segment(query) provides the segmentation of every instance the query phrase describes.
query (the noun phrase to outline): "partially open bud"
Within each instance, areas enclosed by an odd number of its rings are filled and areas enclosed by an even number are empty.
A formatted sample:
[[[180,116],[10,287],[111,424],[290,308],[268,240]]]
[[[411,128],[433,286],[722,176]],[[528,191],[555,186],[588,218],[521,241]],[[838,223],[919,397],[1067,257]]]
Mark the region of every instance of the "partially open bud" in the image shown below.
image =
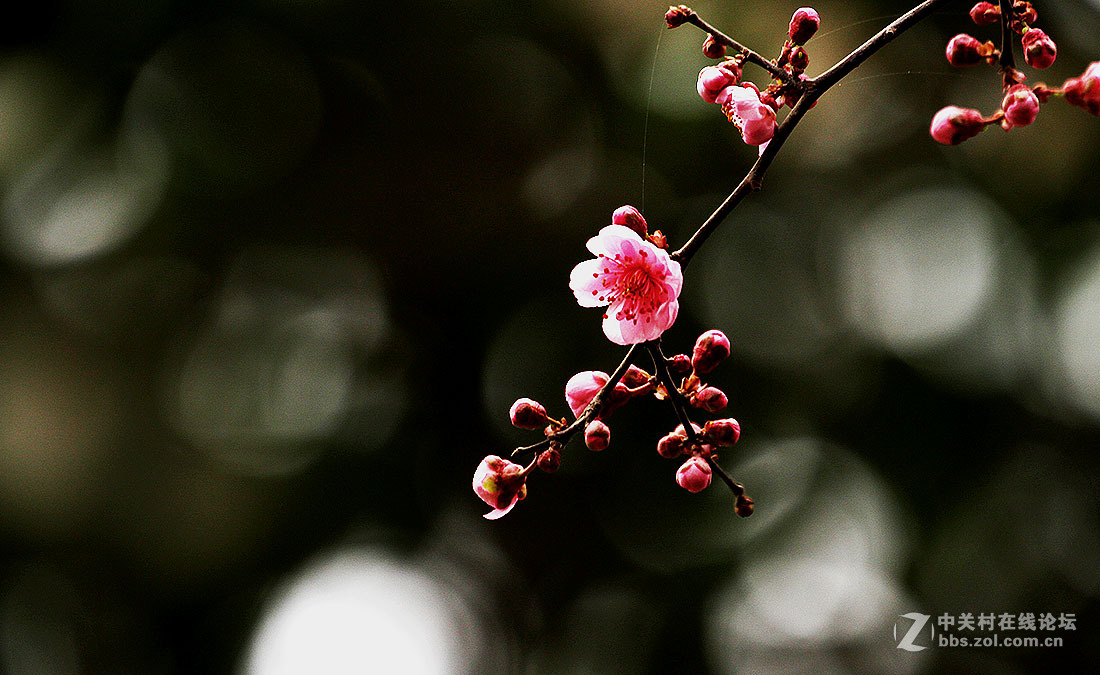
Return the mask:
[[[712,386],[706,386],[695,393],[691,400],[693,405],[706,411],[712,413],[717,413],[726,408],[728,402],[727,397],[720,389]]]
[[[649,383],[651,377],[648,372],[634,365],[630,365],[627,371],[621,379],[621,383],[632,389],[636,389]]]
[[[979,2],[971,8],[969,15],[976,25],[990,25],[996,23],[1000,20],[1000,10],[998,6],[989,2]]]
[[[666,24],[669,29],[678,27],[684,23],[692,13],[691,9],[684,5],[670,6],[665,15]]]
[[[975,38],[965,33],[961,33],[952,38],[948,43],[946,49],[946,56],[949,63],[956,67],[964,67],[976,65],[984,59],[981,53],[982,43]]]
[[[545,473],[553,473],[559,469],[561,462],[561,455],[560,448],[555,445],[551,445],[548,449],[539,454],[536,463],[538,468]]]
[[[1050,67],[1056,59],[1057,49],[1055,42],[1042,30],[1033,28],[1024,33],[1021,41],[1024,53],[1025,61],[1031,66],[1038,69],[1044,69]]]
[[[1065,81],[1063,88],[1065,99],[1068,103],[1084,109],[1094,115],[1100,115],[1100,61],[1091,63],[1080,77],[1070,79]]]
[[[742,69],[733,60],[728,60],[722,63],[702,68],[699,74],[697,82],[697,90],[700,96],[708,103],[716,103],[718,95],[727,87],[737,85],[742,75]]]
[[[658,454],[662,457],[670,459],[678,457],[683,453],[686,437],[675,433],[671,433],[661,438],[658,443],[657,448]]]
[[[754,511],[754,503],[751,497],[743,494],[738,497],[735,504],[735,511],[739,517],[746,518],[752,515]]]
[[[791,50],[789,57],[789,62],[792,67],[793,68],[800,71],[805,70],[809,63],[809,58],[805,49],[799,46]],[[763,102],[763,96],[761,98]]]
[[[703,435],[704,439],[713,444],[719,446],[732,446],[736,444],[739,439],[741,431],[739,423],[733,418],[714,420],[705,423],[703,430]]]
[[[718,59],[723,57],[726,52],[726,48],[724,44],[716,41],[712,35],[707,35],[702,46],[702,52],[705,57],[713,59]]]
[[[497,519],[508,513],[518,501],[526,497],[526,474],[522,466],[494,455],[490,455],[484,458],[476,470],[473,478],[472,487],[477,495],[494,510],[484,516],[488,519]]]
[[[544,407],[538,402],[528,398],[520,398],[514,402],[510,409],[510,420],[513,425],[522,429],[540,429],[548,422],[548,416]]]
[[[678,469],[676,473],[676,482],[683,488],[693,493],[698,493],[710,485],[712,470],[707,461],[700,456],[691,456]]]
[[[723,332],[716,330],[709,330],[700,335],[694,346],[691,362],[692,368],[696,374],[705,374],[710,372],[730,355],[730,342]]]
[[[584,438],[586,446],[591,450],[598,452],[604,450],[609,446],[610,438],[610,429],[605,423],[599,420],[594,420],[587,425]]]
[[[640,237],[646,238],[648,230],[646,221],[637,208],[629,205],[624,205],[614,211],[612,217],[612,224],[625,226],[636,232]]]
[[[956,145],[978,134],[985,128],[986,124],[978,110],[966,109],[955,106],[947,106],[936,113],[931,123],[930,132],[934,140],[945,145]]]
[[[1013,5],[1013,12],[1017,20],[1029,25],[1035,23],[1038,19],[1038,14],[1030,2],[1017,0]]]
[[[1002,102],[1002,109],[1004,113],[1006,122],[1011,126],[1023,127],[1033,123],[1039,111],[1039,99],[1027,85],[1021,84],[1016,84],[1009,89]]]
[[[820,25],[820,19],[818,13],[813,8],[807,7],[802,7],[795,11],[790,22],[788,34],[789,38],[793,44],[798,45],[805,44],[817,31]]]
[[[609,377],[606,373],[599,371],[583,371],[570,378],[566,385],[565,392],[566,401],[575,417],[579,417],[599,391],[608,381]]]

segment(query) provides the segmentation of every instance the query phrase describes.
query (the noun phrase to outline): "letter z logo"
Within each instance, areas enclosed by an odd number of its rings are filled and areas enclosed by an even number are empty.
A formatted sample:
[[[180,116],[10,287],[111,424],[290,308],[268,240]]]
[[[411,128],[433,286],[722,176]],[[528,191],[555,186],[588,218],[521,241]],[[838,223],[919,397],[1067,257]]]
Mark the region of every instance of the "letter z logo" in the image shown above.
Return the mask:
[[[899,620],[895,622],[893,633],[898,649],[914,652],[925,650],[928,647],[915,644],[916,638],[920,635],[927,623],[929,625],[934,637],[934,629],[929,622],[932,616],[913,612],[900,615]],[[898,626],[901,618],[912,620],[912,624],[902,638],[898,642]]]

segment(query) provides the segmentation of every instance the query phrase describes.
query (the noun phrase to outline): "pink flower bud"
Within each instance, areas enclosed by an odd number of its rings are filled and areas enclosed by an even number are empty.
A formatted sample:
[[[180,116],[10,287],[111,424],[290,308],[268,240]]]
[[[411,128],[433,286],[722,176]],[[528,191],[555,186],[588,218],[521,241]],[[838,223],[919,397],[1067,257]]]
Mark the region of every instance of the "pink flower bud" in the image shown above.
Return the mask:
[[[1056,59],[1057,49],[1055,42],[1042,30],[1033,28],[1024,33],[1021,41],[1024,53],[1025,61],[1031,66],[1038,69],[1044,69],[1050,67]]]
[[[678,457],[683,453],[686,437],[675,433],[670,433],[659,440],[657,447],[658,454],[662,457],[670,459]]]
[[[585,444],[590,450],[598,452],[604,450],[609,446],[610,438],[610,429],[605,423],[599,420],[594,420],[587,425],[585,432]]]
[[[700,456],[691,456],[678,469],[676,473],[676,482],[683,488],[693,493],[697,493],[703,490],[710,484],[712,471],[707,461]]]
[[[646,237],[648,230],[646,221],[639,211],[635,207],[628,205],[624,205],[614,211],[612,217],[612,224],[625,226],[636,232],[641,237]]]
[[[545,409],[540,403],[528,398],[520,398],[513,403],[509,412],[511,421],[514,426],[523,429],[538,429],[543,427],[548,421],[548,416]]]
[[[711,386],[706,386],[695,393],[691,400],[693,405],[708,412],[715,413],[719,412],[727,406],[728,401],[726,395],[718,388]]]
[[[939,111],[933,118],[930,130],[931,135],[937,142],[947,145],[956,145],[980,133],[987,126],[978,110],[966,109],[955,106],[947,106]]]
[[[1063,86],[1065,100],[1072,105],[1082,108],[1094,115],[1100,115],[1100,61],[1091,63],[1080,77],[1068,79]]]
[[[732,446],[736,444],[739,439],[741,431],[739,423],[733,418],[714,420],[705,423],[703,430],[703,438],[717,446]]]
[[[566,401],[575,417],[579,417],[599,391],[608,381],[609,377],[606,373],[599,371],[583,371],[570,378],[566,385],[565,392]]]
[[[560,450],[556,445],[552,445],[548,449],[539,454],[536,463],[538,468],[545,473],[553,473],[559,469],[561,462],[561,455]]]
[[[699,74],[697,84],[698,93],[707,103],[717,103],[717,96],[726,88],[735,85],[740,81],[742,70],[734,61],[729,60],[720,64],[704,67]]]
[[[692,13],[691,9],[684,5],[670,6],[665,15],[666,24],[668,28],[676,28],[685,23]]]
[[[691,359],[685,354],[677,354],[669,359],[668,366],[671,374],[681,377],[689,375],[692,371]]]
[[[1031,124],[1036,119],[1039,109],[1039,101],[1036,95],[1026,84],[1016,84],[1007,91],[1002,102],[1002,108],[1007,123],[1012,126],[1022,127]]]
[[[979,2],[971,8],[969,15],[976,25],[990,25],[996,23],[1000,20],[1000,10],[998,6],[989,2]]]
[[[695,373],[701,375],[712,371],[724,360],[729,357],[731,347],[728,338],[719,330],[713,329],[703,333],[698,337],[694,347],[691,362],[692,367]]]
[[[809,63],[809,59],[808,54],[805,49],[799,46],[791,50],[789,57],[789,62],[792,67],[797,70],[805,70]],[[764,100],[763,95],[760,100]]]
[[[621,379],[621,383],[632,389],[636,389],[649,383],[651,376],[648,372],[634,365],[630,365],[627,371]]]
[[[805,44],[817,31],[820,25],[820,19],[818,13],[813,8],[807,7],[802,7],[795,11],[790,22],[788,34],[790,41],[794,44],[798,45]]]
[[[948,43],[946,49],[946,56],[949,63],[956,67],[963,67],[976,65],[982,61],[983,57],[980,50],[982,45],[977,39],[965,33],[961,33],[952,38]]]
[[[508,513],[518,501],[526,497],[526,474],[523,467],[494,455],[489,455],[483,459],[474,474],[472,486],[476,494],[494,510],[484,516],[488,519],[497,519]]]
[[[726,45],[716,41],[712,35],[707,35],[702,46],[702,52],[705,57],[713,59],[718,59],[723,57],[726,52]]]

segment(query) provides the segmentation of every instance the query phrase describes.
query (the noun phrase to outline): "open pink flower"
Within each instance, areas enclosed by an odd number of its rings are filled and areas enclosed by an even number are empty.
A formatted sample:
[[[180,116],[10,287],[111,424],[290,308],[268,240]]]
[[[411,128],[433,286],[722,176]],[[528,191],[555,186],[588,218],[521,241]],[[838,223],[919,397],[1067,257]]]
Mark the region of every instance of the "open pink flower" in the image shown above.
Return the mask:
[[[745,143],[754,146],[759,146],[770,141],[774,135],[776,124],[776,112],[772,107],[762,102],[759,91],[749,83],[739,86],[730,86],[722,90],[716,98],[730,122],[734,123],[740,132]]]
[[[600,230],[599,234],[587,241],[587,248],[596,258],[582,262],[575,266],[570,275],[570,287],[581,307],[609,306],[604,316],[603,331],[610,341],[621,345],[634,344],[656,339],[675,322],[678,312],[678,301],[683,279],[679,263],[670,259],[666,251],[641,238],[636,232],[622,225],[610,225]]]
[[[494,455],[486,456],[477,468],[473,477],[472,486],[475,493],[487,504],[494,510],[484,515],[486,519],[497,519],[507,514],[517,502],[526,496],[526,479],[527,473],[522,466]]]

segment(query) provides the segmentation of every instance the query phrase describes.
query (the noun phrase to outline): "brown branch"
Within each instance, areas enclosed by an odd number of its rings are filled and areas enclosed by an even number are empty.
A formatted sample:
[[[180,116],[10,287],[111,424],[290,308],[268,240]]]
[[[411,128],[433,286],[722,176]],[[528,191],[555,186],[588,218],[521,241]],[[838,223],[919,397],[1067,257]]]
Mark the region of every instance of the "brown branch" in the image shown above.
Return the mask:
[[[765,69],[775,78],[785,83],[790,84],[798,82],[793,76],[775,63],[767,59],[755,51],[731,38],[716,28],[712,26],[692,10],[685,21],[694,25],[710,35],[718,42],[741,53],[747,62],[753,63]]]

